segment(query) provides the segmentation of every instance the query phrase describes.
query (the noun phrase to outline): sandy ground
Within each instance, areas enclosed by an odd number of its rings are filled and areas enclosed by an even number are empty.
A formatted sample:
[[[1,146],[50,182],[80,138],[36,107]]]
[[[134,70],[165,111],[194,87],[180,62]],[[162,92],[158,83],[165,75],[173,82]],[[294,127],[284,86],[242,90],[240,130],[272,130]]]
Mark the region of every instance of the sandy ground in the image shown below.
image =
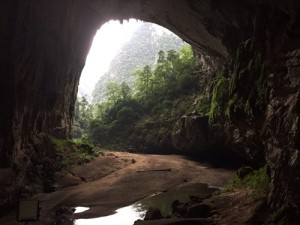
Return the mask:
[[[97,158],[88,164],[75,166],[63,172],[58,173],[56,177],[57,181],[57,191],[49,194],[40,194],[34,197],[40,200],[40,204],[42,208],[40,220],[37,224],[42,225],[54,224],[54,216],[58,208],[65,206],[68,207],[74,207],[79,206],[90,207],[90,210],[76,215],[80,215],[80,218],[92,218],[111,214],[114,210],[131,204],[151,194],[188,184],[199,182],[218,187],[223,185],[232,181],[235,173],[234,171],[218,168],[210,168],[198,162],[190,160],[182,156],[172,155],[144,155],[121,152],[113,152]],[[13,225],[18,224],[15,220],[15,212],[10,213],[12,214],[0,218],[0,225]]]

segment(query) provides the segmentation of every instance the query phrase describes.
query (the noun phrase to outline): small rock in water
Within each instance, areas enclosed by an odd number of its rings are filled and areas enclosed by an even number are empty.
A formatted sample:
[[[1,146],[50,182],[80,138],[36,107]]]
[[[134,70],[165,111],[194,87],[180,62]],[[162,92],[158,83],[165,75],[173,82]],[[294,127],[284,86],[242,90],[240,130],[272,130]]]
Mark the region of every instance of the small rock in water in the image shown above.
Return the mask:
[[[177,207],[181,204],[178,200],[177,200],[173,201],[173,202],[171,206],[172,207],[172,211],[173,213],[176,212]]]
[[[184,203],[182,203],[177,200],[175,200],[172,204],[172,213],[179,216],[182,216],[186,214],[187,205]]]
[[[160,209],[151,207],[149,207],[146,213],[144,220],[153,220],[162,219],[163,217],[161,213]]]

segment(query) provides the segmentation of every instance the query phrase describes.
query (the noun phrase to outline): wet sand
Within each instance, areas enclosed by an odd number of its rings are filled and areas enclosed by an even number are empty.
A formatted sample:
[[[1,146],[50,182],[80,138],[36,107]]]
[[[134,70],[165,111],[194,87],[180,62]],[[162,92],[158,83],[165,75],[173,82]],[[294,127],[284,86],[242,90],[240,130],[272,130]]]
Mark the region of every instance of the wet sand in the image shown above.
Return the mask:
[[[189,160],[183,156],[173,155],[149,155],[135,154],[123,152],[113,152],[97,158],[88,164],[82,165],[77,165],[63,172],[57,174],[57,191],[47,194],[43,193],[35,196],[34,198],[39,199],[42,207],[40,221],[36,224],[43,225],[54,224],[56,211],[62,207],[74,207],[81,206],[90,208],[91,209],[79,214],[73,214],[71,218],[93,218],[108,215],[112,213],[117,209],[131,204],[143,198],[158,192],[164,191],[182,186],[200,182],[219,187],[231,182],[234,176],[235,171],[219,168],[211,168],[198,162]],[[19,224],[15,221],[15,212],[11,212],[10,214],[0,218],[0,224],[11,225]]]

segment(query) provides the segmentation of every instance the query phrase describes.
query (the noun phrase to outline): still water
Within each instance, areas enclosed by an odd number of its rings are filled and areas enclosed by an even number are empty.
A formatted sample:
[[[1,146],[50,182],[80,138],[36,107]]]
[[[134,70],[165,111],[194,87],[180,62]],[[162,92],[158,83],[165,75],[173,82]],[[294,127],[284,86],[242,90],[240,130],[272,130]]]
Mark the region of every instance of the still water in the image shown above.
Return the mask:
[[[178,200],[183,203],[189,201],[191,195],[194,196],[202,197],[213,192],[217,190],[216,188],[212,188],[205,184],[199,183],[181,189],[176,189],[156,194],[141,200],[132,205],[118,209],[115,214],[103,217],[96,218],[90,219],[78,219],[74,221],[74,225],[99,225],[97,224],[106,225],[114,225],[118,224],[127,225],[133,225],[136,220],[144,218],[146,212],[149,207],[155,207],[160,209],[163,216],[165,216],[171,213],[171,206],[173,201]],[[77,207],[75,213],[80,213],[89,209],[85,207]]]
[[[89,219],[79,219],[75,220],[74,225],[97,225],[101,224],[102,225],[115,225],[119,224],[126,225],[133,225],[136,220],[144,218],[146,211],[147,210],[143,210],[139,211],[140,209],[138,204],[133,204],[133,205],[121,208],[117,210],[115,214],[107,216],[97,218]]]

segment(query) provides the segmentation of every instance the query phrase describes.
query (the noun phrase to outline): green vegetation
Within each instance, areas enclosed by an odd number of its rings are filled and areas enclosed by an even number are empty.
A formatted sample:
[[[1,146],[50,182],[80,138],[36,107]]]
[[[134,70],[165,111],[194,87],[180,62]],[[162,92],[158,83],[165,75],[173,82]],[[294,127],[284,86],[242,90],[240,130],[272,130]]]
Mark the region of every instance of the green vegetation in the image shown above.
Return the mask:
[[[78,140],[72,140],[58,139],[54,137],[50,137],[51,142],[53,143],[57,151],[58,161],[58,169],[68,167],[75,164],[83,164],[88,162],[92,160],[100,154],[101,150],[99,149],[95,149],[92,145],[85,143],[82,142]]]
[[[150,107],[157,104],[157,100],[168,101],[172,100],[183,95],[187,94],[189,90],[194,86],[195,78],[192,73],[195,67],[195,59],[194,59],[191,47],[185,46],[180,49],[178,53],[172,50],[168,51],[166,57],[164,52],[160,51],[158,60],[156,66],[152,71],[149,65],[143,66],[143,69],[138,69],[135,73],[136,79],[135,88],[136,94],[136,98],[141,102],[145,103],[145,107]]]
[[[243,119],[246,121],[251,121],[255,118],[258,118],[263,115],[264,110],[266,106],[267,90],[267,82],[265,74],[265,70],[266,64],[261,53],[254,52],[252,49],[252,40],[250,39],[240,45],[229,67],[230,70],[226,72],[224,71],[220,72],[213,84],[213,93],[209,115],[209,120],[212,124],[217,118],[221,119],[225,117],[230,120],[236,120]]]
[[[102,76],[98,82],[93,92],[93,104],[89,104],[84,97],[77,99],[75,110],[75,116],[73,130],[73,137],[85,140],[89,140],[95,144],[112,148],[131,147],[134,139],[135,147],[144,145],[146,139],[149,144],[163,143],[165,138],[170,132],[169,126],[165,126],[167,120],[170,115],[175,116],[186,111],[185,107],[181,107],[184,97],[180,96],[187,91],[183,88],[189,90],[190,86],[194,86],[192,73],[186,70],[195,66],[195,61],[192,50],[187,44],[174,34],[164,31],[159,33],[153,24],[148,23],[144,23],[133,35],[130,41],[124,45],[112,62],[106,75]],[[173,106],[173,98],[179,98],[175,106],[181,109],[177,112]],[[156,125],[150,126],[146,118],[150,117]],[[150,143],[149,139],[153,136],[158,139]],[[177,52],[182,45],[184,48]]]
[[[247,187],[252,189],[254,196],[258,197],[262,195],[268,190],[269,190],[270,184],[270,179],[267,173],[267,167],[265,166],[257,170],[255,170],[246,176],[242,178],[237,177],[233,182],[233,183],[225,187],[224,190],[225,192],[230,191],[241,188]]]
[[[80,97],[82,98],[77,98],[75,105],[75,112],[73,130],[73,137],[76,138],[85,138],[86,140],[86,130],[88,129],[90,122],[93,117],[93,113],[94,109],[93,108],[94,106],[88,103],[88,102],[85,97]]]
[[[220,74],[217,77],[213,83],[214,88],[213,89],[211,103],[209,113],[208,112],[209,118],[209,122],[212,123],[213,123],[215,119],[220,117],[222,114],[226,103],[228,102],[229,96],[228,90],[229,86],[229,79]]]
[[[252,192],[254,198],[258,198],[265,197],[270,190],[270,186],[271,182],[267,172],[267,165],[257,170],[250,172],[248,169],[248,175],[238,177],[234,180],[232,184],[227,185],[221,192],[228,192],[232,191],[236,189],[245,188],[251,188]],[[268,211],[264,212],[264,215],[266,215],[264,225],[295,225],[299,223],[293,218],[297,218],[298,212],[296,208],[291,205],[287,203],[288,204],[280,205],[276,206],[275,210],[269,208]],[[245,167],[247,172],[248,167]]]
[[[201,84],[194,72],[196,68],[196,61],[191,47],[186,45],[177,50],[161,51],[155,56],[156,60],[155,64],[142,65],[133,72],[134,83],[130,85],[125,82],[107,82],[106,93],[101,102],[93,105],[88,104],[84,97],[76,103],[74,136],[83,138],[96,145],[114,149],[126,149],[133,148],[139,151],[147,151],[144,147],[163,149],[167,151],[172,148],[171,136],[174,123],[183,115],[193,113],[208,116],[210,125],[218,121],[249,122],[263,115],[266,106],[267,84],[265,73],[265,64],[262,54],[252,51],[252,39],[240,44],[235,56],[226,69],[218,71],[213,82],[208,79],[200,78],[211,83],[211,93],[205,90],[201,90]],[[95,92],[99,91],[97,86]]]
[[[142,146],[159,146],[166,148],[169,136],[172,128],[170,118],[176,119],[192,107],[196,108],[195,104],[191,104],[195,98],[191,96],[195,93],[196,81],[193,72],[195,69],[195,60],[192,50],[190,46],[184,46],[177,52],[170,50],[166,53],[161,50],[158,54],[156,64],[152,69],[150,65],[146,65],[134,72],[136,82],[132,89],[124,82],[120,84],[112,82],[107,85],[106,101],[86,108],[94,110],[86,115],[92,115],[88,132],[88,138],[95,144],[102,145],[113,148],[121,148],[134,146],[140,150],[144,150]]]

